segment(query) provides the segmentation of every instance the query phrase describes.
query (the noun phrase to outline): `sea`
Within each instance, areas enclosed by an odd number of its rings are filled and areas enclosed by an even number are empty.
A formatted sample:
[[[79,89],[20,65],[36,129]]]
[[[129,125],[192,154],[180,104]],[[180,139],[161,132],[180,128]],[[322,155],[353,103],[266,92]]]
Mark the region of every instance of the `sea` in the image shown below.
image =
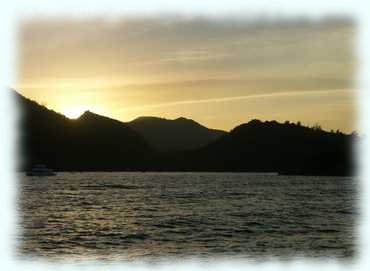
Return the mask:
[[[356,223],[358,215],[356,178],[346,177],[286,176],[270,174],[236,173],[96,172],[59,172],[55,177],[27,177],[23,174],[18,179],[18,217],[17,256],[26,259],[67,260],[148,261],[194,258],[209,259],[257,259],[271,257],[282,259],[310,258],[351,259],[356,255]]]

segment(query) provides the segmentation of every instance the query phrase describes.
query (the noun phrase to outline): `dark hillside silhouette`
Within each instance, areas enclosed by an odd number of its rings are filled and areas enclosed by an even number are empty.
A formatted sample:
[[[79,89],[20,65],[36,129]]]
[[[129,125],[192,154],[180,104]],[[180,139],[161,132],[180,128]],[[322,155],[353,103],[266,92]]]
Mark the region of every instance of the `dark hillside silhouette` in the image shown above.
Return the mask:
[[[173,120],[154,117],[140,117],[128,123],[127,124],[143,136],[152,147],[159,151],[172,151],[196,149],[215,141],[227,132],[224,131],[209,129],[190,119],[184,118],[183,117]]]
[[[56,170],[117,170],[138,169],[140,162],[140,168],[145,155],[151,155],[152,151],[146,142],[139,134],[124,123],[88,112],[85,112],[78,120],[71,120],[58,113],[48,109],[14,92],[21,109],[21,117],[20,121],[21,135],[21,154],[23,158],[22,169],[29,169],[33,165],[39,163],[44,163]]]
[[[174,155],[168,155],[166,164],[171,164],[175,170],[236,171],[259,172],[277,172],[281,174],[324,175],[349,175],[353,174],[352,144],[356,137],[339,133],[330,133],[317,128],[310,128],[295,124],[289,123],[282,124],[275,121],[265,121],[253,120],[248,123],[238,126],[215,142],[193,152],[185,152]]]
[[[20,95],[14,91],[14,95],[21,108],[22,116],[20,121],[21,135],[21,150],[24,160],[20,170],[30,169],[34,164],[43,163],[56,170],[77,171],[135,170],[156,171],[236,171],[259,172],[278,172],[282,174],[325,175],[348,175],[353,174],[352,143],[358,136],[345,134],[338,132],[325,132],[318,126],[311,128],[305,127],[300,124],[253,120],[245,124],[240,125],[228,133],[209,129],[191,120],[180,118],[172,121],[155,118],[139,118],[128,124],[86,111],[78,120],[71,120],[66,117]],[[174,143],[167,143],[175,136],[181,137]],[[196,144],[207,144],[209,144],[193,149]],[[184,135],[191,135],[187,142]],[[212,136],[219,137],[211,140]],[[176,151],[162,151],[171,149]],[[178,129],[179,135],[174,131]]]

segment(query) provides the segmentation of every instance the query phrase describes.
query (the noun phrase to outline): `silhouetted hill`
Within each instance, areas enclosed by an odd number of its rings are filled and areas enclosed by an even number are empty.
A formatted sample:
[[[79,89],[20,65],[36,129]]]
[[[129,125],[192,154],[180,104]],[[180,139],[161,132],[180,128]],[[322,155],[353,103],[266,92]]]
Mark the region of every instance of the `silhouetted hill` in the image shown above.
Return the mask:
[[[310,128],[295,124],[254,120],[238,126],[228,133],[220,132],[219,138],[210,142],[212,131],[191,120],[181,118],[174,120],[166,120],[150,117],[139,118],[128,124],[86,111],[78,120],[71,120],[14,92],[16,98],[21,108],[22,116],[20,123],[21,133],[21,148],[23,160],[22,169],[28,169],[38,163],[43,163],[56,170],[84,171],[127,170],[190,171],[236,171],[259,172],[277,172],[285,174],[324,175],[349,175],[353,173],[352,145],[355,136],[323,131],[318,127]],[[162,152],[153,150],[143,137],[148,138],[154,138],[157,149],[165,150],[177,148],[177,151]],[[192,150],[183,150],[201,142],[204,142],[202,147]],[[181,138],[173,143],[165,144],[177,137]],[[188,142],[185,137],[193,137]],[[195,139],[198,135],[202,139]],[[184,146],[179,145],[182,141]]]
[[[227,132],[219,130],[209,129],[190,119],[183,118],[183,117],[172,120],[154,117],[140,117],[128,123],[126,123],[144,137],[151,146],[159,151],[171,151],[184,150],[197,149],[217,140],[219,138]]]
[[[71,120],[58,113],[48,109],[30,100],[15,92],[16,101],[20,104],[21,112],[20,126],[21,130],[21,154],[23,158],[22,169],[29,169],[33,165],[39,163],[44,163],[56,170],[114,170],[137,169],[142,166],[145,155],[152,155],[152,150],[141,136],[126,124],[112,119],[94,114],[90,112],[85,112],[78,120]]]
[[[168,163],[172,162],[173,170],[232,171],[265,172],[278,172],[284,174],[330,175],[350,175],[353,171],[352,146],[355,137],[339,133],[331,133],[315,128],[310,128],[294,124],[284,124],[273,121],[262,122],[258,120],[253,120],[248,123],[240,125],[214,143],[193,152],[188,152],[166,157]]]

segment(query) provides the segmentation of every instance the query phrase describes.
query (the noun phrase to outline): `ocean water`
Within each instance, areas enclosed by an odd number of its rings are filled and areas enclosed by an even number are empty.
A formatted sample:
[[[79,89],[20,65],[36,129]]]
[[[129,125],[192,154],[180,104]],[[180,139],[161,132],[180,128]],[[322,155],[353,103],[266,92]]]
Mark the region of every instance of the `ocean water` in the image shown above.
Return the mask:
[[[95,172],[91,173],[61,173],[53,177],[20,177],[18,197],[19,231],[17,253],[19,257],[30,258],[34,257],[49,260],[79,259],[110,260],[149,260],[193,257],[211,259],[215,257],[257,259],[263,257],[295,258],[301,257],[349,259],[355,255],[357,205],[356,178],[334,177],[281,176],[238,173],[149,173]]]

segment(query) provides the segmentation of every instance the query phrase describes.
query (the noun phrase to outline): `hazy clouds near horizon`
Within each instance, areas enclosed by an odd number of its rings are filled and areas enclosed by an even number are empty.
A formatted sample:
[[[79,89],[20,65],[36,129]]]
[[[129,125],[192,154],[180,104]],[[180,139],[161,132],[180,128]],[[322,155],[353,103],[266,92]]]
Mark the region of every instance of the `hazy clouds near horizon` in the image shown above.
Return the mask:
[[[36,20],[24,22],[20,31],[19,77],[16,87],[24,95],[44,103],[57,111],[64,112],[78,106],[125,121],[145,114],[169,118],[185,117],[192,118],[207,126],[227,130],[253,118],[298,121],[311,125],[317,122],[327,129],[353,130],[354,111],[352,79],[354,75],[354,26],[349,20],[337,19],[312,22],[307,20],[251,21],[236,19],[179,18],[171,16],[145,18],[128,18],[112,22],[97,19],[81,21],[63,20]]]

